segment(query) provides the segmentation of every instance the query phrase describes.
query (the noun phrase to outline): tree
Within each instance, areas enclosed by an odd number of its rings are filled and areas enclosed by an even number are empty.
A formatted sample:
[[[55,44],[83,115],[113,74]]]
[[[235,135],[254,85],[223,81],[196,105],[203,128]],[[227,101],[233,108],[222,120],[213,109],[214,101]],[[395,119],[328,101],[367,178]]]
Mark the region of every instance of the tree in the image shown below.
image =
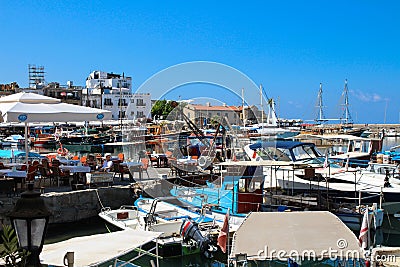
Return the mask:
[[[162,116],[165,118],[169,115],[174,108],[178,106],[178,103],[175,101],[168,101],[164,99],[165,100],[157,100],[153,106],[151,112],[153,118],[155,118],[155,116],[159,116],[158,117]]]

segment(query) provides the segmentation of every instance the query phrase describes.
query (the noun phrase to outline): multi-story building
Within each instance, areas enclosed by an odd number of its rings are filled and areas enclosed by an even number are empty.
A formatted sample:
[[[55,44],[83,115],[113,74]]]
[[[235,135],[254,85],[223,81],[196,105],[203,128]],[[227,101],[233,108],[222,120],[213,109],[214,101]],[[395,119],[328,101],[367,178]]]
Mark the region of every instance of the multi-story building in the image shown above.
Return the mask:
[[[82,101],[82,105],[92,107],[108,110],[112,112],[112,118],[116,120],[120,119],[135,120],[133,119],[147,118],[151,116],[151,98],[150,93],[132,94],[131,89],[132,81],[131,77],[126,77],[123,73],[123,75],[116,74],[99,71],[95,71],[90,74],[86,80],[86,87],[83,91]]]
[[[44,86],[42,90],[44,95],[47,96],[59,99],[63,102],[70,104],[81,105],[82,105],[82,86],[74,86],[72,82],[73,81],[68,81],[66,86],[62,86],[57,82],[53,82],[49,83],[45,86]]]
[[[205,123],[209,124],[211,120],[216,120],[224,123],[226,122],[221,120],[222,118],[226,118],[230,124],[243,125],[243,118],[246,124],[256,123],[261,120],[261,113],[256,106],[229,106],[225,105],[219,106],[212,106],[209,102],[205,105],[195,104],[188,104],[184,107],[183,111],[186,116],[200,126],[204,126]]]

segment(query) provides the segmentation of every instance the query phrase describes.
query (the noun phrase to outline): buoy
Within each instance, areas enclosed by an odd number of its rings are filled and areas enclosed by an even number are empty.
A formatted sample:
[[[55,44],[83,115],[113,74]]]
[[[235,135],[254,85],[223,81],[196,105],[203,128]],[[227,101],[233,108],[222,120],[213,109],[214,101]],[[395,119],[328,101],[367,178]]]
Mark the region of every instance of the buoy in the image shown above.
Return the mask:
[[[69,149],[63,148],[61,145],[61,147],[57,149],[57,153],[62,156],[63,156],[67,155],[69,151],[67,150]]]

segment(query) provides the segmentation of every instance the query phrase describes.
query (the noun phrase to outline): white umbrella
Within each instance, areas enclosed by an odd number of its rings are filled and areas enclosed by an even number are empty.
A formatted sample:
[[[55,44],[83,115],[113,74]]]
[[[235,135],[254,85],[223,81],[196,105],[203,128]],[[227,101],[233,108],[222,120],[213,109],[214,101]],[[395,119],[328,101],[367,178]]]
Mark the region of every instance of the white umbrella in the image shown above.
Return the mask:
[[[28,155],[28,135],[27,127],[29,122],[56,122],[79,121],[96,121],[110,119],[111,117],[111,112],[106,110],[92,108],[69,104],[63,103],[58,99],[53,98],[33,93],[26,93],[22,92],[0,98],[0,108],[1,120],[5,122],[25,122],[25,145],[26,155]]]

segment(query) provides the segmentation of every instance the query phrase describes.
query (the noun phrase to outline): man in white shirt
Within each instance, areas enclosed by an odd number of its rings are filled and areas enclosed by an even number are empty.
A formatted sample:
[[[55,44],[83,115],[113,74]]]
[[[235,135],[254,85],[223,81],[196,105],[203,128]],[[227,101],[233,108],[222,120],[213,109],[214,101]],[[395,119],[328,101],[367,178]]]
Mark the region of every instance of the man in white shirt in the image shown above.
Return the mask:
[[[109,172],[111,169],[113,165],[113,163],[111,159],[111,155],[110,153],[106,153],[104,157],[105,158],[103,162],[102,167],[101,166],[100,171]]]

